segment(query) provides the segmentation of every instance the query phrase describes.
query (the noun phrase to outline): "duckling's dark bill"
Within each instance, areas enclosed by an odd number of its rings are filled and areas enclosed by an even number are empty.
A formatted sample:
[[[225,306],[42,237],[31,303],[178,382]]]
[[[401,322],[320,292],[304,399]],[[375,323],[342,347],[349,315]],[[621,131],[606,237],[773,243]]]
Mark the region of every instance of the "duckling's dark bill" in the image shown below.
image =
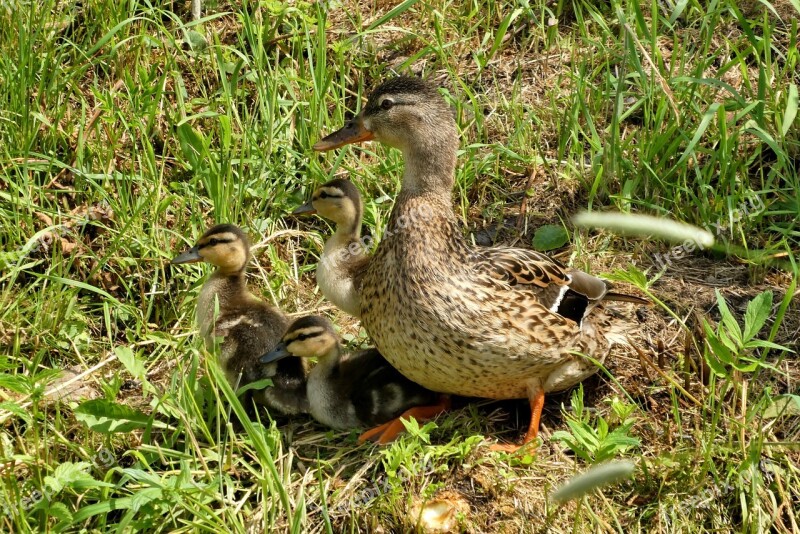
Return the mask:
[[[328,151],[349,144],[357,143],[374,139],[374,134],[365,128],[360,120],[351,120],[342,128],[323,138],[314,145],[313,149],[317,151]]]
[[[312,202],[309,202],[295,209],[292,213],[294,215],[312,215],[316,213],[316,209],[313,207]]]
[[[280,343],[273,350],[266,354],[260,357],[259,361],[263,364],[271,363],[285,358],[291,356],[291,353],[289,352],[285,343]]]
[[[198,247],[193,247],[174,258],[171,262],[173,264],[179,264],[192,263],[202,261],[203,258],[200,256]]]

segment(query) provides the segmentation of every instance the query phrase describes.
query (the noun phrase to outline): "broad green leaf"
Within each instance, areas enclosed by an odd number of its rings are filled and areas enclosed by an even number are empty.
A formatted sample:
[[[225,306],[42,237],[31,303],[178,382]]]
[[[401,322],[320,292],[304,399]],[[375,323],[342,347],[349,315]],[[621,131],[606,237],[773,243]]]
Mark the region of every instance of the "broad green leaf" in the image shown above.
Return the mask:
[[[556,249],[565,245],[569,240],[568,232],[560,225],[544,225],[536,230],[532,244],[535,249],[541,251],[547,251]]]
[[[732,365],[732,359],[729,351],[716,337],[716,333],[713,331],[708,323],[704,321],[704,328],[706,335],[706,340],[710,349],[709,357],[705,358],[709,366],[717,375],[725,377],[729,374],[725,365]]]
[[[18,417],[29,424],[32,420],[29,410],[23,408],[16,403],[9,401],[0,403],[0,410],[5,410]],[[3,419],[4,421],[7,415],[3,414]]]
[[[756,339],[751,339],[745,346],[745,348],[765,348],[783,351],[794,352],[789,348],[769,341]]]
[[[123,28],[137,21],[146,20],[141,17],[131,17],[119,23],[112,28],[97,41],[94,46],[85,53],[85,57],[92,57],[97,53]]]
[[[199,52],[204,50],[208,47],[208,43],[204,35],[194,30],[189,30],[185,35],[184,40],[193,52],[194,51]]]
[[[87,471],[92,465],[88,462],[65,462],[57,466],[52,476],[45,476],[45,483],[48,487],[52,488],[57,492],[61,491],[64,487],[72,486],[72,483],[80,479],[93,478]]]
[[[42,277],[69,286],[95,293],[103,297],[112,303],[121,307],[122,305],[119,300],[102,289],[80,281],[58,276],[42,275]]]
[[[744,336],[745,341],[752,339],[762,328],[770,314],[773,300],[773,295],[771,291],[765,291],[757,296],[749,302],[746,310],[744,324],[745,329]]]
[[[717,339],[725,345],[734,355],[740,352],[741,345],[732,340],[730,336],[728,335],[728,331],[724,328],[719,328],[717,335]]]
[[[752,373],[760,366],[760,362],[756,361],[755,362],[749,358],[741,358],[733,363],[733,367],[737,370],[744,373]]]
[[[133,351],[127,346],[117,346],[114,350],[116,356],[130,374],[140,381],[146,381],[146,370],[143,362],[141,359],[137,358]]]
[[[597,434],[601,442],[608,436],[608,425],[605,419],[599,418],[597,422]]]
[[[784,416],[800,416],[800,396],[796,395],[785,395],[774,398],[769,406],[764,410],[763,417],[771,419]]]
[[[7,389],[19,394],[26,394],[30,393],[30,381],[24,374],[16,374],[0,373],[0,387]]]
[[[145,488],[138,491],[131,496],[131,510],[135,512],[141,509],[141,507],[155,500],[161,499],[163,495],[163,490],[158,487],[148,487],[150,488]]]
[[[58,520],[62,524],[66,526],[73,521],[73,516],[71,512],[65,504],[61,502],[52,502],[47,507],[47,515]]]
[[[686,76],[680,76],[670,80],[671,84],[676,84],[685,82],[721,88],[729,92],[734,99],[739,103],[744,104],[744,100],[739,92],[731,85],[721,80],[714,78],[701,78]]]
[[[741,362],[748,362],[754,364],[758,368],[762,368],[773,372],[777,374],[783,374],[786,372],[777,368],[773,365],[767,362],[762,359],[758,359],[745,356],[740,358]]]
[[[129,432],[133,430],[146,428],[150,423],[150,416],[136,409],[104,399],[97,399],[84,402],[74,412],[77,419],[91,429],[97,432],[108,434],[120,432]]]
[[[274,385],[271,379],[263,379],[245,385],[236,391],[237,396],[240,396],[247,391],[252,390],[261,390]]]
[[[730,311],[724,298],[718,289],[715,291],[722,322],[731,334],[735,341],[742,342],[742,333],[738,324]]]
[[[568,421],[568,425],[571,429],[572,433],[581,443],[595,448],[599,443],[597,437],[584,425],[575,421]]]
[[[106,515],[110,512],[117,510],[125,510],[131,507],[131,497],[124,497],[126,498],[112,499],[103,501],[83,507],[75,512],[73,519],[76,523],[82,522],[96,515]]]
[[[755,120],[750,120],[745,123],[745,131],[754,135],[760,139],[770,147],[777,155],[783,152],[782,148],[768,132],[761,128]]]
[[[730,365],[733,358],[730,350],[719,338],[717,334],[708,323],[704,321],[704,328],[706,336],[706,340],[714,353],[718,357],[725,363]]]
[[[201,168],[201,158],[205,157],[207,153],[207,145],[205,137],[188,122],[183,122],[178,125],[177,130],[177,135],[183,154],[186,158],[191,166],[192,170],[197,171]]]

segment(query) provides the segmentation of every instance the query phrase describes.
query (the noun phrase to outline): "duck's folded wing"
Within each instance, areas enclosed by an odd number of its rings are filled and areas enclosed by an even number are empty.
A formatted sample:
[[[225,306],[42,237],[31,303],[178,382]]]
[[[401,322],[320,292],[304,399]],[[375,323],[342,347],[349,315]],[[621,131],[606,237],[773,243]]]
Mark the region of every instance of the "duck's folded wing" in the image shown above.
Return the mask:
[[[573,321],[579,323],[593,307],[603,300],[623,300],[644,304],[646,300],[627,295],[611,292],[609,283],[592,275],[565,266],[559,261],[539,252],[527,249],[500,247],[489,247],[476,252],[477,256],[475,266],[489,283],[501,285],[513,290],[523,290],[535,297],[536,301],[550,311]]]
[[[556,260],[544,254],[532,250],[516,248],[498,247],[479,249],[478,256],[477,268],[498,280],[512,286],[520,285],[527,286],[531,285],[543,288],[553,285],[558,286],[568,285],[570,281],[568,268]]]

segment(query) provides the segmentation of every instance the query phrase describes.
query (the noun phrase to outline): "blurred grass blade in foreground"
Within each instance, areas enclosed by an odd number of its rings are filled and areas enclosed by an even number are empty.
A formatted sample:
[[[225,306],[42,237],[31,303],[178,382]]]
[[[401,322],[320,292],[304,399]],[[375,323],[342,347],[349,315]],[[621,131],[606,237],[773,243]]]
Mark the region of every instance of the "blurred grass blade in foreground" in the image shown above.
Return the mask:
[[[554,501],[562,503],[582,497],[595,489],[612,484],[623,479],[630,477],[636,467],[631,461],[618,461],[603,464],[593,467],[587,471],[574,477],[554,492],[552,496]]]
[[[665,218],[647,215],[630,214],[615,212],[589,212],[585,211],[573,216],[573,222],[576,226],[584,228],[602,228],[612,230],[620,234],[635,236],[653,236],[667,241],[683,243],[691,241],[703,249],[714,245],[714,236],[708,231],[693,225]]]

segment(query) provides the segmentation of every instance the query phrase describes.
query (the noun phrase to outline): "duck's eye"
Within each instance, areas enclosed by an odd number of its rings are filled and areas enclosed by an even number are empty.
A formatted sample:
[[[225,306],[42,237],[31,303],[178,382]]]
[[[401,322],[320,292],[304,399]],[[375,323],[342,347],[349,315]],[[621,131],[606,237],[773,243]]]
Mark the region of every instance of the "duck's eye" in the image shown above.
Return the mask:
[[[212,246],[216,246],[219,242],[217,239],[213,238],[208,241],[208,245],[214,247]]]
[[[389,98],[387,98],[382,101],[380,105],[382,109],[387,110],[391,109],[394,105],[394,101]]]
[[[318,198],[321,199],[325,199],[330,197],[331,195],[324,191],[323,191],[319,193]]]

